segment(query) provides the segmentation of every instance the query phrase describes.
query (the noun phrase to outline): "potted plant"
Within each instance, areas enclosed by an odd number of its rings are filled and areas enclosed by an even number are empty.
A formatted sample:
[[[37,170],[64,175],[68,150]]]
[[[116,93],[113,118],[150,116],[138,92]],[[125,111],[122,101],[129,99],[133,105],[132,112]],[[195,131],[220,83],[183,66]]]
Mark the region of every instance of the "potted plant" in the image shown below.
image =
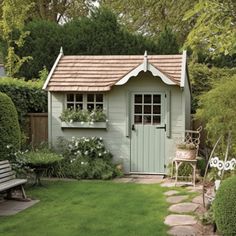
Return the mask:
[[[194,143],[190,143],[185,142],[177,144],[176,149],[176,158],[181,159],[190,159],[188,160],[196,159],[197,150],[195,145]]]

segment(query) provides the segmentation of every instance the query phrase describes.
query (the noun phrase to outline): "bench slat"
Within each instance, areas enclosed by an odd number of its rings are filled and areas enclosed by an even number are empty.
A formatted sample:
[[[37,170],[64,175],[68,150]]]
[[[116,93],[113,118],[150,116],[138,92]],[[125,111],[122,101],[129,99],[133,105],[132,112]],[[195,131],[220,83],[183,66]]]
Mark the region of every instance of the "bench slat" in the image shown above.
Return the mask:
[[[0,169],[0,175],[3,173],[7,172],[12,170],[11,167],[6,167],[8,168]]]
[[[0,192],[3,191],[4,191],[11,188],[15,187],[19,185],[25,184],[27,181],[26,179],[13,179],[15,180],[11,180],[7,182],[5,182],[0,184]]]
[[[9,172],[6,172],[2,174],[0,174],[0,182],[1,180],[1,179],[5,178],[5,177],[14,175],[16,174],[12,171],[7,171]]]
[[[11,166],[10,164],[3,164],[5,165],[0,165],[0,169],[2,169],[7,168]]]
[[[10,162],[7,160],[3,160],[5,161],[0,161],[0,165],[7,164]]]
[[[2,183],[16,178],[15,175],[13,175],[0,179],[0,183]]]

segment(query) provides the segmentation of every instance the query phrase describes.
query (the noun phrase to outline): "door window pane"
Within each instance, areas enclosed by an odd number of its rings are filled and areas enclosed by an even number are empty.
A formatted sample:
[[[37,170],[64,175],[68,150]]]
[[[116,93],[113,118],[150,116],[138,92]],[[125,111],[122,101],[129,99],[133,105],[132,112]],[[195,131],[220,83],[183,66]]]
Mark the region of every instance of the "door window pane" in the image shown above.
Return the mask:
[[[76,107],[77,110],[82,110],[83,108],[83,104],[81,103],[76,103],[75,107]]]
[[[145,115],[144,118],[144,124],[151,124],[151,116],[149,116]]]
[[[96,102],[103,102],[103,94],[96,94]]]
[[[103,104],[96,104],[96,109],[99,110],[103,110]]]
[[[74,109],[74,104],[72,103],[67,103],[67,109]]]
[[[94,104],[87,104],[87,110],[91,111],[94,110]]]
[[[82,102],[83,100],[83,95],[81,94],[76,94],[76,102]]]
[[[151,114],[151,105],[144,105],[144,114]]]
[[[135,95],[135,103],[142,103],[142,95],[137,95],[139,94]]]
[[[142,114],[142,105],[135,105],[135,114]]]
[[[160,124],[161,122],[161,117],[159,116],[153,116],[153,124]]]
[[[144,103],[148,103],[151,104],[152,102],[152,95],[144,95]]]
[[[161,114],[161,106],[159,105],[153,105],[153,114]]]
[[[161,101],[161,95],[153,95],[153,103],[159,103],[160,105]]]
[[[134,118],[134,123],[137,124],[142,124],[142,115],[135,115]]]

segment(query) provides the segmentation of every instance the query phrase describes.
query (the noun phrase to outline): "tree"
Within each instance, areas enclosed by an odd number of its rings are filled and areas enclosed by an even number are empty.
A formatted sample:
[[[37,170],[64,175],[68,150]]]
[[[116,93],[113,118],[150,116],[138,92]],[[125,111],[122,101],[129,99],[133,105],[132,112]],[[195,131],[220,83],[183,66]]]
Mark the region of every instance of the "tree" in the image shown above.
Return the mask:
[[[206,122],[206,129],[208,132],[208,138],[212,145],[214,144],[221,134],[225,137],[227,137],[229,131],[231,131],[232,138],[233,150],[232,150],[236,155],[236,145],[235,147],[236,139],[236,108],[235,110],[236,104],[236,76],[234,75],[232,76],[227,76],[213,82],[213,88],[208,92],[204,94],[200,97],[200,107],[197,111],[196,117]]]
[[[131,32],[139,32],[150,35],[154,37],[164,30],[166,26],[171,27],[174,33],[177,34],[177,38],[180,45],[182,45],[187,35],[191,29],[195,22],[192,17],[188,22],[183,22],[182,19],[186,11],[192,8],[199,0],[167,0],[129,0],[131,1],[123,0],[100,0],[100,5],[105,6],[109,8],[115,12],[122,24],[126,26]]]
[[[236,26],[235,28],[236,20],[236,0],[201,0],[195,5],[193,9],[188,11],[184,18],[187,22],[194,17],[194,18],[198,17],[193,28],[190,32],[185,43],[185,47],[190,47],[196,55],[200,52],[204,52],[212,58],[223,55],[232,55],[236,53]]]
[[[28,61],[31,57],[27,56],[20,58],[16,53],[16,48],[20,48],[24,45],[24,41],[29,32],[24,31],[25,20],[26,21],[28,17],[27,14],[33,5],[29,1],[21,0],[4,0],[2,4],[2,18],[0,21],[0,26],[1,38],[6,42],[7,46],[6,64],[5,65],[7,72],[8,76],[13,76],[17,73],[24,62]]]

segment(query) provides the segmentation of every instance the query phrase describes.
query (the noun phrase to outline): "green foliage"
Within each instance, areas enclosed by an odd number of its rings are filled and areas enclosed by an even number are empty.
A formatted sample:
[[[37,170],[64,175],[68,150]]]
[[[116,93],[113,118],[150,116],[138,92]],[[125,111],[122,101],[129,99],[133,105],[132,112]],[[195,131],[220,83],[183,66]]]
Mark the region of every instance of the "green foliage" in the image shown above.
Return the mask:
[[[5,41],[7,45],[7,51],[5,67],[7,71],[8,76],[14,76],[19,70],[24,63],[32,58],[28,55],[23,57],[19,57],[16,52],[16,49],[22,48],[25,42],[25,39],[30,32],[24,30],[25,21],[26,21],[28,17],[28,13],[32,7],[32,3],[29,1],[21,0],[15,1],[9,0],[5,0],[2,4],[2,18],[0,21],[0,25],[1,39]]]
[[[0,81],[0,92],[3,92],[7,94],[12,100],[16,107],[18,113],[20,125],[23,127],[25,125],[24,123],[26,114],[30,112],[46,112],[47,110],[47,96],[46,92],[41,89],[43,84],[43,81],[34,82],[32,81],[27,81],[27,82],[22,80],[10,78],[1,78]]]
[[[213,203],[213,208],[215,221],[218,229],[222,235],[236,235],[236,227],[235,223],[236,215],[236,198],[235,200],[236,192],[236,176],[227,179],[222,182],[220,187],[216,194],[216,197]]]
[[[2,160],[7,159],[9,150],[8,149],[8,148],[11,144],[14,148],[14,150],[18,150],[20,148],[21,136],[20,129],[18,121],[17,112],[15,107],[10,97],[3,93],[0,93],[0,160]]]
[[[184,41],[192,26],[195,21],[191,18],[188,22],[184,22],[182,19],[186,11],[192,8],[199,0],[179,0],[174,2],[170,1],[162,0],[129,0],[131,1],[123,0],[100,0],[102,6],[106,6],[114,11],[119,18],[123,25],[127,27],[129,31],[134,32],[140,32],[145,35],[150,35],[154,37],[152,38],[157,38],[159,34],[163,31],[167,25],[171,27],[176,34],[179,44],[183,45]],[[164,45],[168,47],[168,42]]]
[[[212,206],[208,211],[204,212],[201,216],[200,214],[200,219],[203,225],[213,225],[215,223],[214,218],[214,214]]]
[[[62,27],[54,22],[44,21],[40,21],[39,20],[30,22],[26,25],[25,30],[31,33],[25,38],[25,42],[24,46],[17,51],[17,54],[23,57],[27,55],[31,55],[34,59],[27,62],[29,63],[24,63],[19,72],[17,76],[28,78],[26,79],[39,78],[39,71],[41,71],[45,68],[46,70],[50,70],[58,55],[60,47],[62,46]]]
[[[185,43],[185,47],[190,47],[196,54],[200,52],[205,52],[211,57],[216,57],[222,54],[228,55],[232,55],[236,53],[236,29],[235,25],[236,21],[236,2],[233,0],[227,0],[223,1],[219,0],[201,0],[190,10],[185,14],[185,20],[189,21],[191,19],[197,17],[196,23],[189,34]]]
[[[236,105],[236,75],[228,78],[226,77],[214,82],[213,85],[213,89],[208,92],[204,94],[200,97],[200,108],[197,110],[196,117],[206,122],[206,129],[208,133],[208,138],[212,145],[214,144],[221,134],[223,137],[227,137],[229,131],[231,131],[232,137],[232,144],[233,142],[232,151],[234,153],[236,153],[235,143],[236,139],[236,119],[235,121],[236,113],[235,109]]]
[[[115,166],[112,162],[112,156],[110,152],[106,150],[102,138],[91,137],[93,138],[72,138],[72,140],[68,141],[61,139],[59,142],[58,148],[59,152],[63,155],[64,159],[54,172],[55,175],[64,177],[80,179],[109,179],[121,174],[121,173]]]
[[[194,63],[190,63],[189,66],[189,70],[192,89],[192,98],[193,96],[192,105],[192,111],[194,114],[197,108],[198,108],[199,96],[207,92],[212,88],[213,84],[214,81],[218,81],[224,77],[229,77],[235,74],[236,73],[236,69],[234,68],[231,69],[227,68],[208,67],[207,65],[203,64]]]
[[[98,110],[100,109],[90,111],[86,110],[79,110],[67,109],[63,111],[60,117],[61,121],[70,122],[105,122],[107,117],[106,118],[106,114],[101,110]]]
[[[60,161],[63,159],[62,156],[59,155],[54,152],[53,152],[50,150],[45,148],[43,149],[38,149],[27,152],[24,153],[24,157],[26,165],[33,166],[48,166],[55,163]]]

